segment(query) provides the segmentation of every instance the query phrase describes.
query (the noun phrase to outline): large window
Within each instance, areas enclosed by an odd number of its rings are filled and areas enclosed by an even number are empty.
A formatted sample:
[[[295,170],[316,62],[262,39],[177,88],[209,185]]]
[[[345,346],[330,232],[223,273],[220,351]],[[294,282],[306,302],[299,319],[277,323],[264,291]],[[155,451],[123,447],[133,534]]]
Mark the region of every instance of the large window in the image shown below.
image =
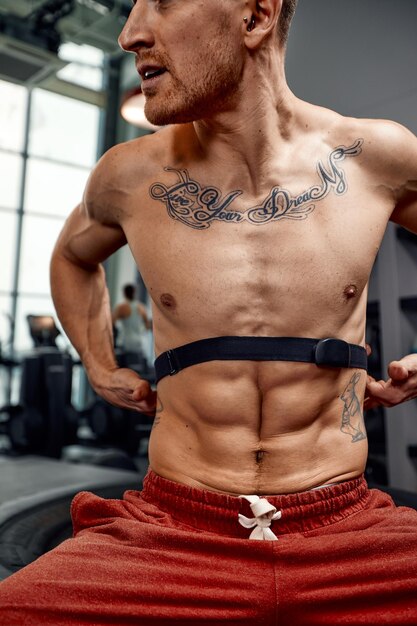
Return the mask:
[[[14,350],[18,352],[30,349],[32,345],[26,320],[28,314],[54,314],[49,285],[49,263],[52,250],[66,217],[81,199],[88,175],[97,158],[100,109],[95,106],[37,88],[30,93],[25,87],[0,81],[0,240],[1,260],[0,283],[0,344],[5,352],[10,352],[11,323],[10,316],[15,314]]]
[[[10,152],[4,152],[0,150],[0,170],[1,174],[0,179],[0,209],[2,210],[6,208],[18,210],[20,202],[21,186],[23,159],[21,155]],[[0,87],[0,95],[1,93],[1,85]]]
[[[69,63],[61,70],[57,74],[60,79],[98,91],[103,88],[103,68],[104,52],[87,44],[78,45],[72,42],[67,42],[60,46],[59,53],[59,57]]]
[[[80,201],[89,173],[89,168],[75,166],[29,157],[27,165],[24,207],[26,213],[34,213],[62,218],[66,217],[70,212]]]
[[[0,117],[1,121],[0,128],[0,148],[20,152],[23,150],[25,135],[25,121],[27,106],[27,90],[23,87],[8,82],[0,81]]]
[[[39,89],[34,89],[30,117],[29,142],[29,153],[34,156],[46,158],[87,167],[91,167],[96,158],[97,152],[97,138],[99,119],[98,110],[96,106],[65,97]]]
[[[18,221],[18,216],[16,212],[0,211],[0,240],[1,260],[0,283],[0,294],[10,294],[13,290],[13,283],[16,258],[17,229]]]
[[[27,90],[20,86],[0,81],[0,241],[1,259],[0,282],[0,348],[2,353],[10,353],[11,345],[12,319],[14,298],[13,294],[15,278],[19,215],[18,211],[21,203],[23,162],[24,136],[28,97]],[[5,387],[7,372],[2,369],[0,373],[1,389]],[[0,401],[7,399],[0,395]]]

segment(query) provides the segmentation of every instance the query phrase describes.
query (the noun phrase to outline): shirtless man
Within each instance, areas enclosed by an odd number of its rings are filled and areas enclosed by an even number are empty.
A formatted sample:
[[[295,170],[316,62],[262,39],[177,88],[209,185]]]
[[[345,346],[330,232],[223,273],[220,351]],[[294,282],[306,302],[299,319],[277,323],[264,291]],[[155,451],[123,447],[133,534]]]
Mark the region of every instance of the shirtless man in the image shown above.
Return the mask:
[[[83,361],[93,387],[109,402],[157,415],[149,446],[150,471],[141,494],[132,491],[121,501],[106,501],[85,492],[76,497],[72,510],[76,536],[4,582],[0,590],[1,624],[276,624],[415,624],[417,619],[417,512],[395,507],[388,496],[368,489],[362,477],[368,450],[362,411],[366,387],[367,403],[392,405],[417,396],[417,357],[412,355],[390,364],[388,381],[368,381],[363,361],[368,278],[389,219],[417,232],[417,140],[407,130],[392,122],[346,118],[298,99],[289,89],[284,74],[285,43],[295,0],[137,0],[120,37],[121,47],[135,54],[150,122],[168,126],[156,134],[114,147],[103,157],[91,175],[82,203],[70,216],[56,246],[52,264],[52,288],[59,317]],[[101,262],[128,242],[152,299],[156,355],[208,337],[256,337],[335,338],[350,343],[356,366],[345,355],[341,364],[261,358],[259,341],[245,343],[242,356],[228,361],[220,343],[218,358],[202,359],[197,348],[197,363],[179,370],[174,353],[164,359],[169,366],[158,382],[157,394],[132,371],[118,368],[112,349],[111,314]],[[335,346],[346,353],[346,342]]]

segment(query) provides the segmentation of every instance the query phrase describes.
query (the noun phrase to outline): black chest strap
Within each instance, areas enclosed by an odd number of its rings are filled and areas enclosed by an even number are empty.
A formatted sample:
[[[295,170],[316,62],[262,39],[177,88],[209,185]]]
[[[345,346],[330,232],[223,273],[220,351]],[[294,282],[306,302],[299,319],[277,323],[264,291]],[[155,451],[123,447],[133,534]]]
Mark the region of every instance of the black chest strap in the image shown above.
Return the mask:
[[[204,339],[190,343],[165,352],[158,356],[155,361],[156,378],[157,382],[168,375],[172,376],[187,367],[200,363],[215,360],[283,361],[289,361],[313,363],[319,366],[326,367],[367,369],[367,354],[364,347],[333,338],[320,339],[291,337],[252,337],[227,336]]]

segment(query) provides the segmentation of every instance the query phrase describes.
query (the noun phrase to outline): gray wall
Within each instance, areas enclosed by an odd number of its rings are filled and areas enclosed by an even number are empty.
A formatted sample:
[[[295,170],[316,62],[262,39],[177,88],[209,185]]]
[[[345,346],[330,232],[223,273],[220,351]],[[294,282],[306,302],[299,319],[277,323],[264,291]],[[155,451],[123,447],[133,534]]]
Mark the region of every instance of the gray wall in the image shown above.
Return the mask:
[[[389,118],[404,124],[417,134],[417,0],[299,0],[288,46],[287,61],[287,71],[290,88],[301,98],[332,109],[348,116]]]

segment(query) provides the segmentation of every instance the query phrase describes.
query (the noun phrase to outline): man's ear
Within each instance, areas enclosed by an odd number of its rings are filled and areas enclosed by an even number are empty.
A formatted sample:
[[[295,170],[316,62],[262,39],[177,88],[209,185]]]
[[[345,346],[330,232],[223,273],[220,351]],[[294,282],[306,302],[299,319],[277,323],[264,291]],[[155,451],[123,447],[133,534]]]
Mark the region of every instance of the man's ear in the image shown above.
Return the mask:
[[[244,34],[246,47],[250,49],[255,49],[267,38],[271,36],[276,36],[278,22],[282,8],[283,0],[248,0],[246,4],[244,23]]]

